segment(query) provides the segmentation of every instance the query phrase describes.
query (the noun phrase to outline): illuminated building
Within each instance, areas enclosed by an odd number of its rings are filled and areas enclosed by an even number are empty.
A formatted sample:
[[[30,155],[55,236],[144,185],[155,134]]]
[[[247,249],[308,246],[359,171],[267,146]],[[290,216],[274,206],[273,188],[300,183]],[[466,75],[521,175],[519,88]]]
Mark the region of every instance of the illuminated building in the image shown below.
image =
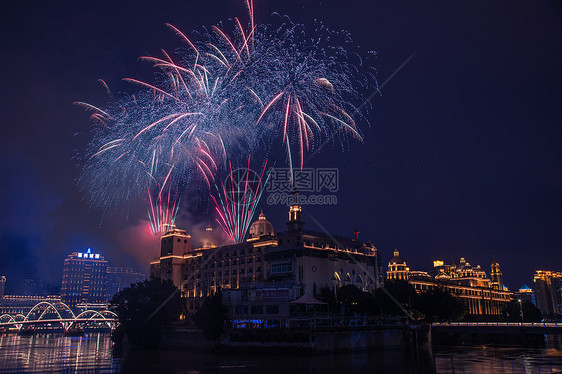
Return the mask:
[[[448,265],[441,260],[437,260],[433,262],[434,267],[432,272],[413,271],[408,268],[405,261],[400,257],[397,249],[393,257],[388,263],[387,280],[407,280],[415,289],[419,293],[429,290],[439,288],[447,291],[464,302],[467,315],[490,315],[501,316],[511,298],[512,294],[503,286],[502,273],[499,265],[494,259],[491,265],[491,278],[487,278],[485,271],[478,265],[473,267],[462,257],[458,266],[456,264]]]
[[[249,229],[249,235],[247,241],[240,243],[211,248],[191,248],[190,236],[183,230],[171,230],[162,236],[161,259],[151,262],[150,276],[172,280],[186,299],[189,313],[196,309],[201,300],[219,289],[280,288],[291,290],[288,302],[305,294],[316,295],[320,289],[326,287],[331,289],[345,285],[354,285],[364,290],[371,290],[382,285],[382,272],[379,252],[372,243],[311,231],[304,229],[305,224],[302,220],[302,208],[296,204],[290,207],[287,231],[275,234],[273,226],[262,213]]]
[[[146,279],[146,275],[135,270],[130,268],[115,267],[111,267],[107,266],[107,277],[106,300],[111,302],[111,298],[120,291],[128,287],[133,283],[141,282]]]
[[[4,297],[5,286],[6,282],[6,278],[5,276],[1,276],[0,279],[0,299]]]
[[[492,287],[493,287],[497,289],[503,289],[504,285],[503,284],[503,274],[500,269],[500,266],[494,258],[492,262],[491,267],[490,278]]]
[[[249,240],[254,239],[258,239],[262,236],[267,235],[274,236],[274,230],[273,226],[266,218],[262,211],[259,216],[257,221],[252,224],[249,230]]]
[[[161,250],[160,259],[158,263],[158,277],[164,280],[170,280],[179,288],[183,280],[182,275],[182,269],[184,265],[186,256],[190,255],[191,249],[191,237],[185,230],[181,230],[174,227],[165,233],[161,238]],[[151,277],[153,273],[153,270],[151,270]]]
[[[531,303],[536,306],[536,300],[534,292],[527,284],[523,284],[517,292],[514,292],[514,299],[517,300],[527,301],[527,302]]]
[[[52,304],[62,301],[61,300],[60,296],[56,295],[41,296],[35,295],[5,295],[0,301],[0,315],[5,314],[9,314],[14,315],[21,314],[25,315],[36,305],[41,302],[48,302]]]
[[[397,249],[394,250],[394,255],[389,262],[387,274],[386,278],[390,280],[408,280],[409,274],[409,270],[410,270],[407,266],[405,261],[401,258]]]
[[[85,252],[74,252],[65,259],[63,271],[63,277],[61,291],[61,301],[72,307],[87,308],[105,307],[106,301],[107,261],[99,254],[92,253],[90,248]]]
[[[551,271],[537,270],[534,276],[534,281],[535,285],[534,287],[537,306],[544,315],[554,315],[561,314],[562,310],[562,272],[555,272]]]

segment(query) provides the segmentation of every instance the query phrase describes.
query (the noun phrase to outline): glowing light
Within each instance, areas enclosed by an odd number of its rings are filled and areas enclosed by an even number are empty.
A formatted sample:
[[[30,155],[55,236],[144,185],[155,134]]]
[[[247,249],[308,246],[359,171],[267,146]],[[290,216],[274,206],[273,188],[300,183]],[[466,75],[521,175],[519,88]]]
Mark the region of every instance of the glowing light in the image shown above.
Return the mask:
[[[348,32],[331,30],[317,22],[311,30],[280,16],[271,24],[254,24],[253,1],[246,0],[250,20],[245,27],[237,17],[225,26],[205,28],[194,41],[174,26],[168,25],[187,47],[172,55],[163,50],[161,57],[141,57],[143,61],[151,63],[156,71],[155,82],[146,82],[131,78],[125,78],[133,86],[134,93],[115,98],[106,83],[101,83],[112,101],[104,108],[80,102],[76,103],[91,113],[93,136],[82,160],[84,165],[80,183],[88,193],[92,203],[108,208],[144,195],[145,186],[148,193],[150,229],[152,234],[162,233],[174,225],[179,206],[179,198],[184,190],[212,189],[217,174],[228,173],[227,159],[234,160],[245,154],[268,154],[275,145],[285,153],[289,168],[303,167],[306,153],[329,141],[345,149],[350,139],[363,141],[354,117],[365,119],[362,93],[372,91],[377,85],[373,69],[365,65],[371,52],[362,55],[353,44]],[[236,233],[232,240],[239,240],[246,224],[245,218],[227,231]],[[227,224],[227,216],[220,219]]]
[[[250,156],[249,156],[245,175],[240,175],[232,171],[232,167],[230,165],[230,172],[225,182],[221,184],[221,188],[215,185],[217,197],[210,195],[215,204],[215,209],[219,217],[217,221],[224,232],[231,241],[235,243],[240,243],[244,241],[250,226],[252,218],[254,214],[270,175],[271,171],[263,179],[267,164],[267,159],[265,162],[258,180],[250,180]]]

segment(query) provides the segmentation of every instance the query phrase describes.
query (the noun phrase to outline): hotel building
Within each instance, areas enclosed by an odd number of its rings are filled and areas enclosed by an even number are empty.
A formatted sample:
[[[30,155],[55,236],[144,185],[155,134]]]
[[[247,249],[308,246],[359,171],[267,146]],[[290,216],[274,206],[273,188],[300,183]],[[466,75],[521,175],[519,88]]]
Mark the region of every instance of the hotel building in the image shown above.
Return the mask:
[[[286,231],[275,233],[273,225],[268,221],[263,213],[259,215],[258,220],[251,225],[247,240],[241,243],[218,247],[192,248],[190,235],[184,230],[173,229],[164,234],[161,239],[161,255],[158,260],[151,262],[150,276],[171,280],[181,291],[187,302],[188,313],[195,311],[203,298],[216,292],[219,288],[223,290],[252,290],[260,295],[280,294],[285,302],[290,302],[304,295],[316,296],[321,288],[326,287],[330,289],[349,284],[364,290],[372,290],[382,285],[383,277],[379,250],[370,242],[364,242],[356,238],[348,238],[307,230],[302,219],[302,208],[298,204],[290,207]],[[255,305],[249,306],[248,296],[235,297],[240,303],[228,307],[246,309],[254,307],[254,313],[278,310],[278,305]]]
[[[490,278],[487,277],[486,272],[478,265],[473,267],[462,257],[458,266],[455,264],[447,265],[441,260],[433,261],[434,269],[430,272],[410,270],[403,258],[399,256],[399,251],[395,250],[394,255],[389,262],[386,278],[390,280],[404,280],[411,284],[418,293],[437,288],[443,289],[449,292],[455,297],[463,301],[468,315],[480,315],[501,316],[512,297],[512,293],[503,286],[503,278],[499,263],[494,260],[491,264]]]
[[[101,254],[93,253],[90,248],[85,252],[74,252],[66,258],[64,263],[62,284],[61,291],[61,301],[71,307],[81,308],[106,308],[106,302],[107,262]]]

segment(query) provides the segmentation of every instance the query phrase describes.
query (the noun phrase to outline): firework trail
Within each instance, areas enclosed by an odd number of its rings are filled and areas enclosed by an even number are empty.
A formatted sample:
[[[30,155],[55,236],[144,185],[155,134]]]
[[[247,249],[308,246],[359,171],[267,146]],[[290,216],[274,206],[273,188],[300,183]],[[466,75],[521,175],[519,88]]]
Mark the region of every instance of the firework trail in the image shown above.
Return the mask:
[[[155,83],[129,78],[124,79],[138,89],[135,93],[116,98],[105,82],[101,81],[111,100],[104,109],[85,103],[77,103],[91,113],[93,138],[83,158],[84,168],[80,180],[95,204],[111,207],[140,195],[147,185],[153,223],[159,214],[151,210],[154,205],[158,206],[167,192],[179,197],[184,190],[200,185],[210,190],[219,172],[228,170],[227,160],[235,161],[248,154],[268,154],[280,142],[290,169],[303,166],[304,155],[324,139],[332,138],[344,148],[348,139],[363,140],[353,117],[365,89],[377,87],[373,72],[354,49],[349,33],[331,31],[319,22],[308,35],[303,25],[292,23],[288,17],[276,16],[276,24],[255,24],[253,14],[253,1],[246,0],[250,17],[246,27],[237,17],[225,24],[202,29],[192,39],[174,26],[166,25],[181,39],[183,47],[172,54],[162,50],[162,57],[143,56],[142,60],[152,64],[155,70]],[[241,235],[235,234],[232,240],[238,240]]]
[[[172,192],[170,187],[165,195],[158,193],[156,198],[153,200],[149,186],[147,186],[147,192],[150,205],[150,208],[148,212],[149,224],[149,231],[152,236],[158,236],[175,227],[175,222],[179,207],[180,198],[175,195],[172,199]]]
[[[289,167],[303,167],[304,154],[324,139],[337,134],[342,146],[347,137],[362,141],[362,137],[352,116],[360,113],[353,101],[360,102],[362,92],[369,88],[377,87],[373,69],[362,69],[364,63],[359,54],[349,52],[344,46],[353,44],[350,35],[345,31],[335,32],[318,22],[312,35],[307,35],[303,25],[293,23],[286,17],[280,17],[281,23],[278,27],[271,26],[261,27],[255,33],[255,57],[250,70],[255,82],[261,83],[252,85],[252,91],[260,98],[261,108],[256,123],[260,136],[265,137],[279,135],[286,150]]]
[[[233,170],[229,161],[229,173],[227,177],[220,187],[215,185],[216,193],[217,197],[211,195],[218,217],[217,221],[229,240],[235,243],[244,242],[255,212],[269,178],[271,170],[266,173],[267,159],[259,176],[250,169],[250,156],[248,156],[247,168]]]

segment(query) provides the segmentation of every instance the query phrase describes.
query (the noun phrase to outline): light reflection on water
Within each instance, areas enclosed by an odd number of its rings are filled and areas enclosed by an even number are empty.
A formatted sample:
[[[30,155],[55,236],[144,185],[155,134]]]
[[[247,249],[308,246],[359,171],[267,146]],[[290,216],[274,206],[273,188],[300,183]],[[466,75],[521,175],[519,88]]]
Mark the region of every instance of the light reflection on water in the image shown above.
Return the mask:
[[[14,334],[0,335],[0,373],[57,373],[62,372],[66,373],[74,372],[110,373],[119,371],[118,360],[113,359],[110,337],[105,334],[88,334],[83,337],[67,337],[60,334],[37,334],[30,336],[21,336]]]
[[[194,373],[222,373],[235,374],[242,373],[291,374],[304,373],[317,374],[396,373],[488,373],[498,374],[531,373],[562,373],[562,351],[553,349],[534,350],[528,349],[475,347],[471,348],[454,348],[442,347],[421,349],[417,352],[398,350],[325,355],[253,354],[223,354],[197,353],[186,350],[169,350],[151,351],[131,349],[122,358],[114,357],[110,337],[105,334],[90,334],[80,338],[51,334],[20,336],[12,334],[0,336],[0,373],[109,373],[122,371],[126,373],[172,373],[177,374]]]

